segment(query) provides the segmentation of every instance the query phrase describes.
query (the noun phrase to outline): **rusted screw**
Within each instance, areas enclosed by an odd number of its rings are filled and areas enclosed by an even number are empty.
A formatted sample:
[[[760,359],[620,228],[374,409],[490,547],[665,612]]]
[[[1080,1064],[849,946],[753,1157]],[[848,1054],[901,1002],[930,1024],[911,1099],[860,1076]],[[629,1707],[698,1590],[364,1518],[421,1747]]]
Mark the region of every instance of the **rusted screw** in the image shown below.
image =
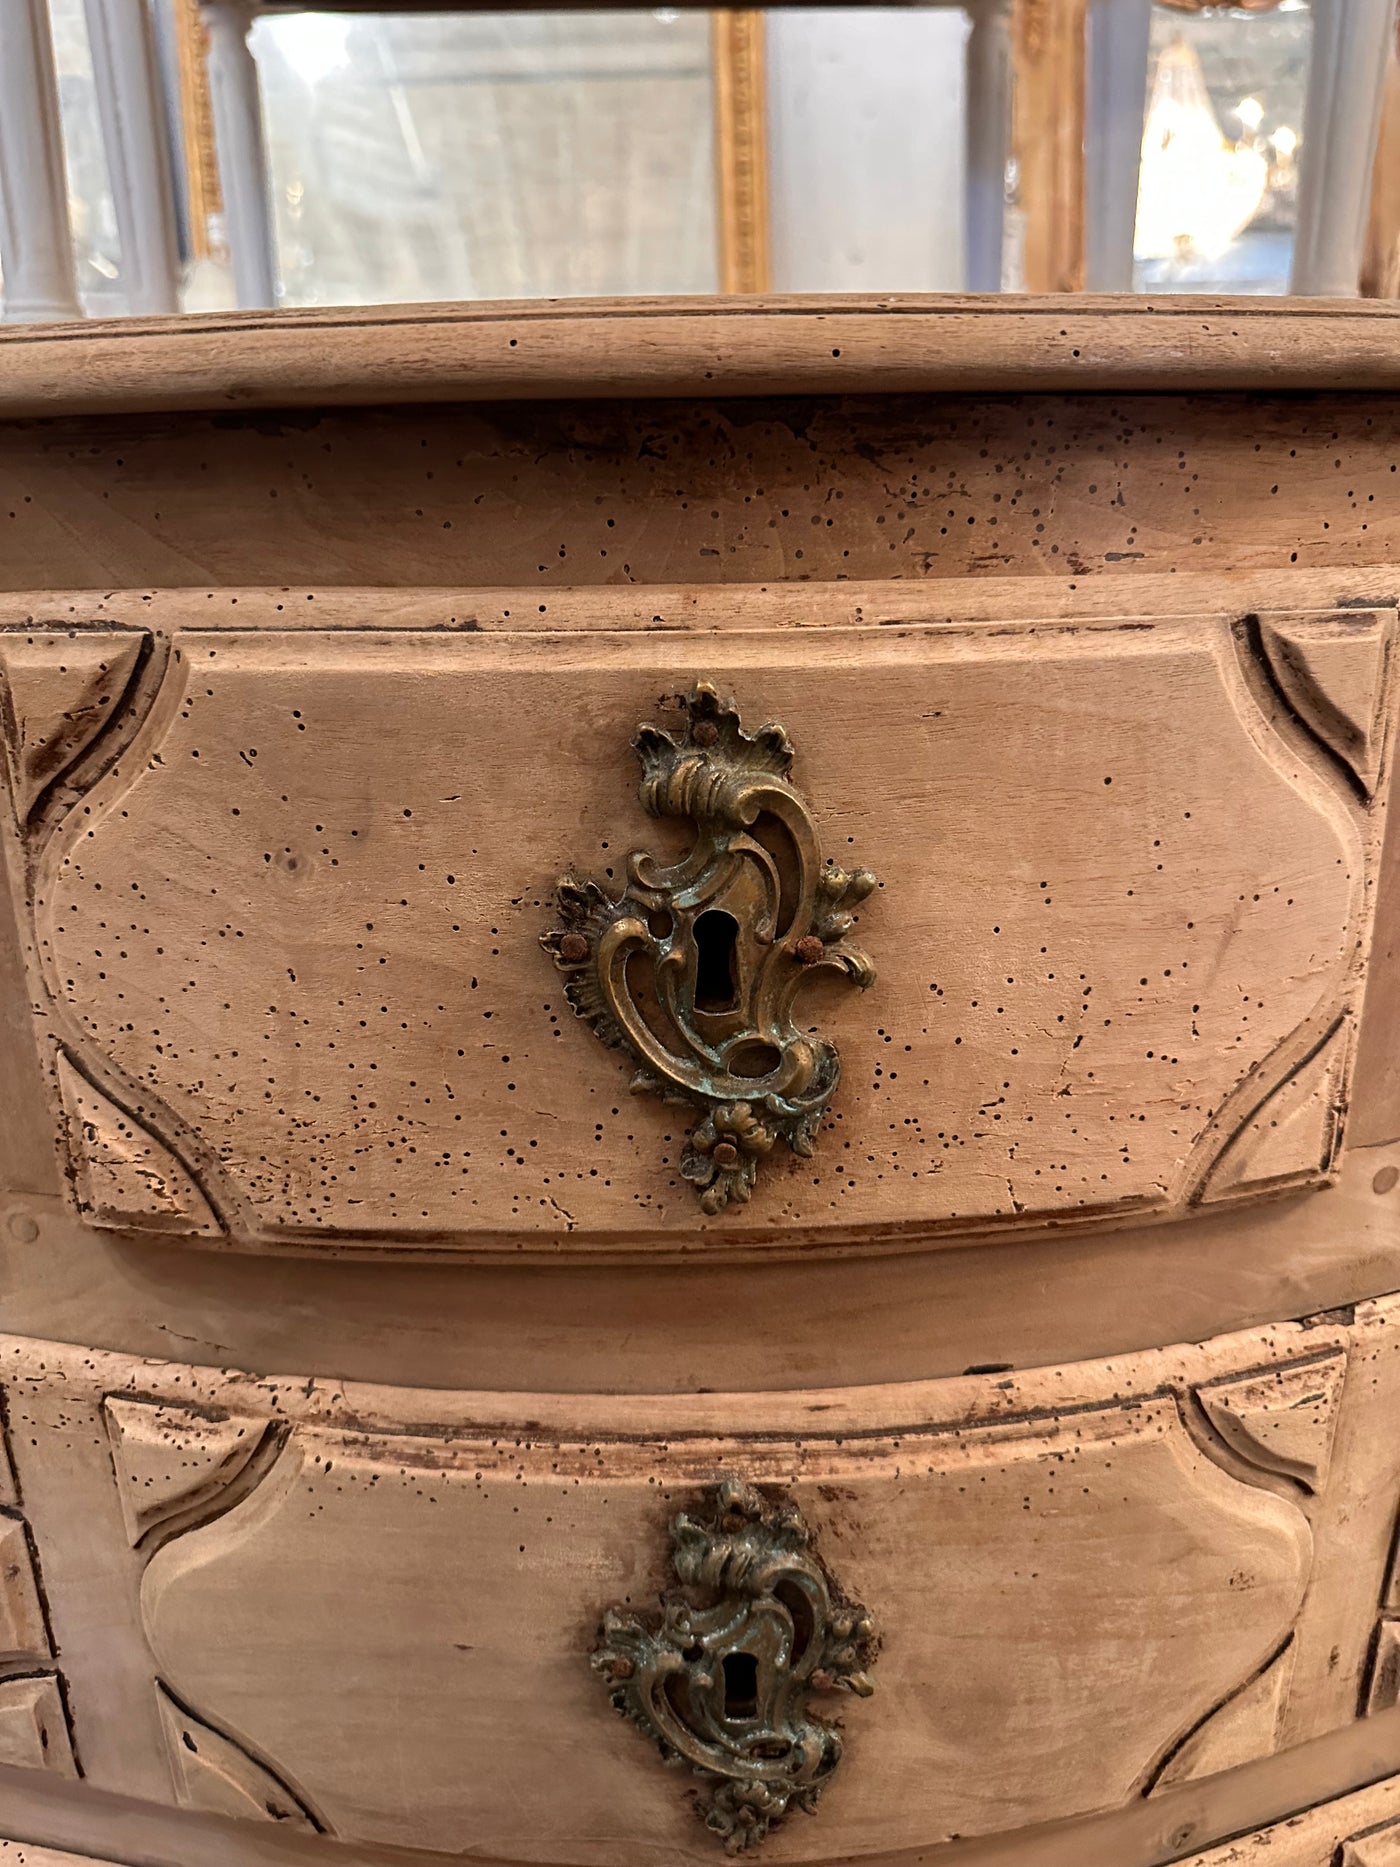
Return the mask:
[[[810,934],[798,940],[795,947],[795,955],[804,966],[811,966],[821,961],[825,956],[825,947],[823,942],[818,936]]]
[[[587,937],[577,932],[569,932],[562,935],[558,947],[559,956],[567,963],[575,964],[583,962],[589,957],[590,947]]]
[[[695,744],[702,747],[709,747],[715,744],[719,736],[719,729],[713,721],[701,720],[694,725],[692,731],[692,739]]]
[[[739,1158],[739,1151],[733,1143],[726,1141],[721,1141],[714,1147],[712,1157],[716,1164],[723,1168],[732,1168],[738,1164]]]

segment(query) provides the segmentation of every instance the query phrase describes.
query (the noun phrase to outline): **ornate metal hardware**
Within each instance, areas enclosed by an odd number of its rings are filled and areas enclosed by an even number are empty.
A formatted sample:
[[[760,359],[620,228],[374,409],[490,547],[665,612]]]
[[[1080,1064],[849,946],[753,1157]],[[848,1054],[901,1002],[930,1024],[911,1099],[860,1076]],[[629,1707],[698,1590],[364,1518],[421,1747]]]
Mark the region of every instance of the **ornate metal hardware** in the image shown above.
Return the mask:
[[[807,1156],[840,1078],[835,1044],[798,1030],[791,1011],[801,982],[819,967],[833,968],[864,989],[876,976],[867,954],[848,942],[855,907],[877,884],[871,872],[823,862],[811,813],[788,779],[794,750],[777,722],[746,734],[735,704],[701,681],[684,701],[685,725],[675,732],[643,723],[632,743],[642,765],[641,802],[655,817],[690,817],[697,833],[689,854],[671,867],[640,850],[628,856],[626,888],[615,898],[594,881],[564,878],[556,895],[562,926],[541,938],[565,977],[568,1001],[608,1046],[628,1051],[638,1065],[633,1091],[655,1091],[698,1112],[680,1165],[708,1214],[749,1198],[760,1161],[780,1136],[795,1154]]]
[[[809,1695],[845,1689],[865,1698],[874,1690],[866,1672],[877,1656],[878,1638],[867,1610],[844,1599],[811,1545],[811,1533],[791,1502],[770,1503],[740,1480],[729,1476],[711,1492],[709,1516],[676,1515],[671,1526],[672,1565],[681,1589],[662,1594],[659,1626],[616,1605],[606,1611],[592,1665],[605,1678],[613,1705],[657,1743],[666,1763],[690,1767],[711,1789],[699,1812],[732,1855],[756,1843],[793,1807],[812,1814],[843,1753],[838,1730],[809,1712]]]

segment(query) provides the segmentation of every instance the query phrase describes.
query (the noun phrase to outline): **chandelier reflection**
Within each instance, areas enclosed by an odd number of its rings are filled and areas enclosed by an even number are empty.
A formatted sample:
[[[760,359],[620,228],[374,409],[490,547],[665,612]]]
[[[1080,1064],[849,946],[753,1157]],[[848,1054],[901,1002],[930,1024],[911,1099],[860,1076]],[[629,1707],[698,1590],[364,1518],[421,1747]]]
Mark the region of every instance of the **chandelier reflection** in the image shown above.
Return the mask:
[[[1259,212],[1270,183],[1271,163],[1256,135],[1263,113],[1256,99],[1246,98],[1237,112],[1245,135],[1233,143],[1223,133],[1208,92],[1197,52],[1177,35],[1158,58],[1145,126],[1135,244],[1138,259],[1174,260],[1183,265],[1222,256]]]

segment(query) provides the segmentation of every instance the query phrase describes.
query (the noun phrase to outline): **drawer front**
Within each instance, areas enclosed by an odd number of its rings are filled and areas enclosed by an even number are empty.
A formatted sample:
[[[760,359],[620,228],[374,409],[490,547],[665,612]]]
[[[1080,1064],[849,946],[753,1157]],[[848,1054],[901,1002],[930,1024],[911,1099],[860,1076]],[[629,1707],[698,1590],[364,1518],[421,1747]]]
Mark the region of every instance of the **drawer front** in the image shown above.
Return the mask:
[[[844,1660],[777,1709],[789,1724],[836,1728],[844,1755],[817,1795],[777,1811],[763,1853],[813,1863],[1005,1831],[1118,1806],[1349,1723],[1372,1688],[1376,1626],[1386,1620],[1400,1453],[1381,1424],[1400,1401],[1400,1309],[1382,1303],[1357,1314],[1060,1369],[882,1388],[630,1401],[469,1394],[237,1376],[10,1338],[0,1353],[13,1466],[6,1678],[0,1680],[0,1759],[83,1773],[98,1787],[370,1842],[588,1867],[698,1865],[724,1850],[707,1826],[724,1771],[663,1768],[652,1733],[617,1718],[619,1626],[659,1636],[658,1597],[680,1599],[686,1538],[675,1518],[722,1531],[718,1486],[753,1488],[769,1531],[813,1552],[826,1592],[805,1640],[867,1614],[875,1626],[853,1636],[872,1694],[841,1690]],[[773,1713],[777,1688],[751,1610],[770,1590],[714,1562],[688,1571],[691,1608],[735,1611],[754,1669],[734,1689]],[[35,1680],[52,1685],[51,1741],[35,1746]]]
[[[724,626],[705,634],[648,631],[645,600],[620,594],[604,628],[289,628],[270,595],[246,610],[263,628],[110,628],[0,633],[13,813],[10,867],[30,945],[30,985],[72,1197],[94,1225],[263,1248],[579,1253],[792,1251],[1168,1215],[1329,1181],[1339,1157],[1373,899],[1391,704],[1389,611],[813,629],[750,626],[740,591]],[[644,814],[631,741],[645,720],[685,738],[685,698],[704,680],[735,700],[747,734],[779,719],[797,753],[792,770],[820,857],[869,866],[881,884],[854,912],[875,980],[862,992],[817,966],[796,1000],[797,1037],[839,1049],[842,1079],[815,1115],[810,1158],[778,1123],[748,1201],[706,1212],[692,1180],[748,1144],[743,1128],[704,1130],[700,1106],[629,1093],[636,1061],[595,1041],[539,939],[559,923],[553,889],[568,874],[622,896],[632,849],[675,857],[693,826]]]

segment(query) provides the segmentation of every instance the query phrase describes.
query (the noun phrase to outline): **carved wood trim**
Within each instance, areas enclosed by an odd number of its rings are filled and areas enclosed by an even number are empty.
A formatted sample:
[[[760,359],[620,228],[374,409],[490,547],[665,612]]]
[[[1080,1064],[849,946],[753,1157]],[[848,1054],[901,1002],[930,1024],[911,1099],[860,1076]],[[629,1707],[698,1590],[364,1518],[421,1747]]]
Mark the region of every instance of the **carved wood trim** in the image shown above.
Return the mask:
[[[1054,392],[1327,391],[1400,390],[1400,307],[1368,301],[1275,303],[1214,297],[1025,298],[813,297],[802,295],[735,303],[714,297],[287,310],[71,324],[0,325],[0,413],[6,418],[96,413],[319,407],[568,398]]]
[[[733,293],[760,293],[770,289],[770,233],[765,89],[766,75],[764,15],[757,10],[717,10],[711,15],[714,85],[718,255],[721,290]]]
[[[197,259],[208,257],[211,251],[210,217],[223,213],[207,71],[207,29],[200,15],[198,0],[174,0],[173,17],[176,44],[183,155],[191,254]]]

